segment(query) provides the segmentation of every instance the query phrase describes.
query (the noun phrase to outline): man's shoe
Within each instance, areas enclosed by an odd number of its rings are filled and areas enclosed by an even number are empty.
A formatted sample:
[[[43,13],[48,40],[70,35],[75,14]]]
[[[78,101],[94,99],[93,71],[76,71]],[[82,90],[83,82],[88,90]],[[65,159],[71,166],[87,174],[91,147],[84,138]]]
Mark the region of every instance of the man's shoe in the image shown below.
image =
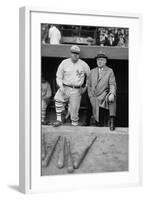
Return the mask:
[[[43,125],[47,125],[45,121],[42,121],[41,124]]]
[[[78,122],[78,124],[72,124],[72,126],[88,126],[86,123],[82,122]]]
[[[53,123],[53,126],[56,127],[61,126],[63,123],[62,122],[57,120],[57,121]]]
[[[50,124],[50,123],[49,119],[47,119],[45,120],[46,124]]]
[[[79,126],[78,120],[77,122],[72,121],[71,125],[72,123],[72,126]]]
[[[110,131],[114,131],[115,129],[115,121],[114,117],[110,117]]]
[[[51,122],[48,120],[41,122],[42,125],[51,125]]]
[[[97,127],[102,127],[102,124],[101,123],[96,121],[95,124]]]

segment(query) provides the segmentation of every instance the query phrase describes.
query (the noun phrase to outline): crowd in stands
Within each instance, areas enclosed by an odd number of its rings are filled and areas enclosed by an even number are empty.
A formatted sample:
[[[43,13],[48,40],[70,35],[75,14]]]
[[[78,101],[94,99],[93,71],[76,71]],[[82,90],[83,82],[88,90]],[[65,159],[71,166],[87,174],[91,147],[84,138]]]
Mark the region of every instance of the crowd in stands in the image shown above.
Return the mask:
[[[86,38],[86,45],[90,45],[107,46],[113,46],[124,47],[128,47],[128,43],[129,33],[128,28],[122,28],[104,27],[100,27],[82,26],[62,25],[56,25],[42,24],[41,28],[41,32],[42,44],[48,43],[51,44],[51,43],[51,37],[56,37],[56,45],[61,43],[63,44],[65,43],[63,39],[66,38],[77,38],[75,43],[79,44],[82,41],[85,41],[84,39]],[[81,43],[84,44],[83,42]],[[52,43],[53,44],[55,44],[55,43]]]
[[[113,46],[128,47],[128,29],[124,28],[113,28],[107,27],[109,28],[102,27],[98,27],[97,36],[97,45],[104,46]]]

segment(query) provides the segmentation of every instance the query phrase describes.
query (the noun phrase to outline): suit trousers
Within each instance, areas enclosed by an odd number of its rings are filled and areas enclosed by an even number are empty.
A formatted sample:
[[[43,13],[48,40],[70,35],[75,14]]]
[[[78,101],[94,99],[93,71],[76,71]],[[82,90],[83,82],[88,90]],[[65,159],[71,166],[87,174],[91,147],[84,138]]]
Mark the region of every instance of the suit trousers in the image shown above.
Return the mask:
[[[116,114],[116,101],[115,101],[111,103],[109,103],[109,116],[114,116],[115,118]]]
[[[99,121],[99,110],[100,104],[97,99],[96,97],[90,97],[91,107],[92,105],[92,111],[94,118],[98,123]],[[109,116],[116,116],[116,99],[114,102],[110,103],[108,103]],[[104,108],[103,106],[102,108]]]

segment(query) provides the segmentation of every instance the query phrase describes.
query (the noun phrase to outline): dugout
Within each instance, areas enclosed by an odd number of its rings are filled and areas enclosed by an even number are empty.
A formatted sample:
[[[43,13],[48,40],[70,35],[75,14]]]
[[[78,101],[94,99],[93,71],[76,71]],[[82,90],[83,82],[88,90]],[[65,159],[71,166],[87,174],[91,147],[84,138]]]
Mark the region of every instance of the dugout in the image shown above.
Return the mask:
[[[128,48],[110,47],[101,47],[80,46],[81,50],[81,59],[82,59],[86,62],[87,62],[91,69],[95,67],[96,67],[96,62],[94,58],[97,53],[99,50],[103,50],[107,55],[109,58],[108,64],[107,65],[112,68],[115,74],[117,85],[117,122],[116,126],[119,127],[128,127],[128,70]],[[68,57],[69,57],[69,51],[70,45],[42,45],[42,49],[41,54],[42,55],[41,62],[42,72],[47,80],[50,82],[53,96],[55,95],[57,89],[56,80],[56,72],[59,65],[62,60]],[[81,109],[80,107],[81,112],[87,114],[86,112],[88,104],[87,93],[85,93],[82,99],[81,104]],[[53,97],[52,96],[52,101],[50,107],[52,110],[53,113],[54,107]]]

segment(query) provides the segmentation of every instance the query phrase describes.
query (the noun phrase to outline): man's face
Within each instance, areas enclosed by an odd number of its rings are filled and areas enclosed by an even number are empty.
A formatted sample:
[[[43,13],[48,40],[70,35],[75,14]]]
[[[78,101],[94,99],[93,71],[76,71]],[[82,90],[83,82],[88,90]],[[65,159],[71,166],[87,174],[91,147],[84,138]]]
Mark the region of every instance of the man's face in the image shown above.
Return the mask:
[[[79,53],[75,53],[71,52],[71,59],[73,63],[76,63],[78,61],[79,57]]]
[[[104,67],[106,64],[106,58],[97,58],[97,66],[100,67]]]

